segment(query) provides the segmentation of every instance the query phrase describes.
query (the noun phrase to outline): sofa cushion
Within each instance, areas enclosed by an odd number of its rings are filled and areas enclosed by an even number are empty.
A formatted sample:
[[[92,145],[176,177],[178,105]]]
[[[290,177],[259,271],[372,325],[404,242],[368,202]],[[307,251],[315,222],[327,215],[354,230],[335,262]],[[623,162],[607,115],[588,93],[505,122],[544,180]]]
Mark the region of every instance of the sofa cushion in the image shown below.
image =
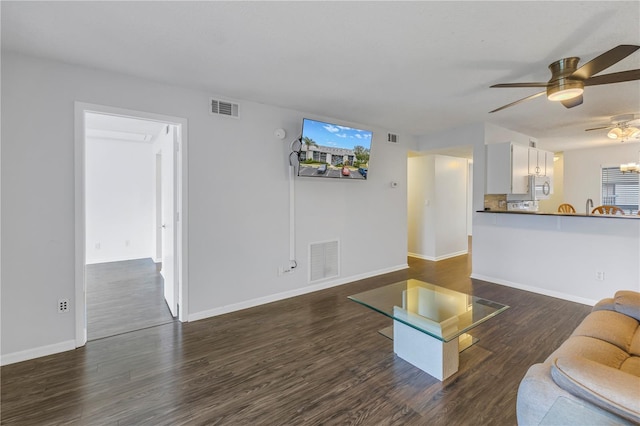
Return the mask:
[[[624,363],[620,366],[620,370],[626,373],[631,374],[635,376],[640,377],[640,357],[636,356],[632,356],[623,362]],[[640,395],[640,388],[638,391]]]
[[[640,325],[636,330],[636,331],[632,339],[632,341],[630,347],[629,352],[631,355],[640,356]]]
[[[596,338],[585,336],[573,336],[567,340],[555,351],[546,360],[550,362],[559,357],[574,356],[580,356],[607,366],[614,368],[619,369],[624,362],[629,358],[629,354],[615,345]]]
[[[640,321],[640,293],[632,291],[624,290],[616,292],[614,300],[615,300],[615,309],[616,311],[636,319],[638,321]]]
[[[613,298],[607,298],[603,299],[598,302],[593,306],[592,311],[602,310],[606,310],[615,311],[615,299]]]
[[[621,313],[613,311],[601,310],[591,312],[573,332],[571,336],[585,336],[592,337],[614,344],[624,351],[629,352],[633,335],[638,327],[638,321]]]
[[[635,376],[581,357],[562,357],[555,360],[552,365],[551,374],[553,379],[560,387],[574,395],[590,402],[597,406],[634,422],[640,422],[640,377]]]

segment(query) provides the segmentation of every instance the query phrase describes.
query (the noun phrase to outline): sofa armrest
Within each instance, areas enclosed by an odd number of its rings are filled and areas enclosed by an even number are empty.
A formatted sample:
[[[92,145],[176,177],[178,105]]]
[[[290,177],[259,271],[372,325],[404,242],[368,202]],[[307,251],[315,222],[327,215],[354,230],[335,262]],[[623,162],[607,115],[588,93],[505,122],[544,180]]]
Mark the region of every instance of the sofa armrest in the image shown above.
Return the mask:
[[[582,357],[562,357],[554,360],[551,370],[552,377],[558,386],[572,394],[593,404],[626,419],[640,424],[640,377],[635,376],[616,369],[598,363]]]

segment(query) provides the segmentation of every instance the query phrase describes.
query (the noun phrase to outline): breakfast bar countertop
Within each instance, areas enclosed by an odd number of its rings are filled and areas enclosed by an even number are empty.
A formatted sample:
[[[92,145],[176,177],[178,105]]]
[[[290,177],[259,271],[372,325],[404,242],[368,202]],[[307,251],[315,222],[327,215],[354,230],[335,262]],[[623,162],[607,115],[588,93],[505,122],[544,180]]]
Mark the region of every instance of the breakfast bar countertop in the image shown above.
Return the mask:
[[[481,210],[476,213],[488,213],[511,214],[541,216],[553,216],[576,217],[585,217],[604,218],[627,219],[640,219],[640,215],[617,215],[595,214],[573,213],[551,212],[539,212],[521,211],[489,210]]]

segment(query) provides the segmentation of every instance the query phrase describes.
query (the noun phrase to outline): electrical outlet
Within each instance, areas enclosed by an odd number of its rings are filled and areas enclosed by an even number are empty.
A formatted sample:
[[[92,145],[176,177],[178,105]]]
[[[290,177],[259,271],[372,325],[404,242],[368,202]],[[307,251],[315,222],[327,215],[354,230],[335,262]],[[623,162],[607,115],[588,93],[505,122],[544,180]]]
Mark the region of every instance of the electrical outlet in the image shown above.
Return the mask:
[[[282,266],[278,267],[278,276],[280,276],[291,273],[294,270],[290,267],[286,266]]]
[[[58,300],[58,313],[65,313],[69,312],[70,307],[69,304],[69,299],[63,298],[59,299]]]
[[[600,281],[604,281],[605,280],[605,276],[604,271],[596,271],[596,280]]]

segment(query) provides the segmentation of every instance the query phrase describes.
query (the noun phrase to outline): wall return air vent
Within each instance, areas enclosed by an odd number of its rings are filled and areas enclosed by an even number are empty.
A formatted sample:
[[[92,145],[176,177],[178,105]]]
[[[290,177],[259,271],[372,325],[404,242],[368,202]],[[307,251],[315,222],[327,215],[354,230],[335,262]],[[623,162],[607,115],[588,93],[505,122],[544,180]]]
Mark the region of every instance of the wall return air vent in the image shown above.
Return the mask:
[[[210,113],[212,114],[226,116],[235,118],[239,118],[239,104],[221,100],[211,98],[210,103]]]
[[[388,133],[388,142],[395,143],[399,142],[398,141],[398,134]]]
[[[339,276],[339,241],[337,240],[323,242],[311,243],[309,247],[309,281],[312,282],[323,280]]]

